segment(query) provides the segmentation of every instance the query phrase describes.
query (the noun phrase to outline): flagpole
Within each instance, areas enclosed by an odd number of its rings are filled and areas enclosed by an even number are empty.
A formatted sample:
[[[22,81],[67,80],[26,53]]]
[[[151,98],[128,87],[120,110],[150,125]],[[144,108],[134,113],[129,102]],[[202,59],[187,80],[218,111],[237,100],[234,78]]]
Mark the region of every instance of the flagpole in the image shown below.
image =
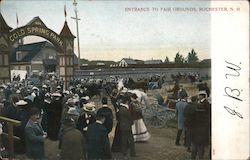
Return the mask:
[[[66,3],[64,6],[64,9],[65,21],[67,21],[67,16],[66,7]]]
[[[18,26],[19,22],[17,13],[16,12],[16,17],[17,27],[18,29]]]
[[[79,36],[78,21],[81,19],[78,19],[78,16],[77,11],[78,13],[77,8],[77,4],[76,0],[74,0],[73,4],[75,7],[74,12],[75,10],[75,17],[71,17],[71,18],[76,20],[77,35],[77,39],[78,51],[78,69],[80,69],[80,47],[79,40]]]

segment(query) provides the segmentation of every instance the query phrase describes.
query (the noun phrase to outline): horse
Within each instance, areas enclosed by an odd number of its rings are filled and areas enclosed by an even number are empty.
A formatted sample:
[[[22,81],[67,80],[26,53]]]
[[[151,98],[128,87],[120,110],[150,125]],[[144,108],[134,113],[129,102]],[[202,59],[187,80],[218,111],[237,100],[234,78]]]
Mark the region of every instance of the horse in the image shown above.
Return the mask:
[[[130,89],[142,89],[145,93],[148,89],[148,83],[145,81],[140,82],[136,82],[131,78],[130,77],[128,81],[124,86]]]
[[[86,91],[85,89],[86,95],[87,95],[91,98],[95,96],[97,96],[101,97],[102,84],[101,86],[101,84],[93,83],[86,83],[83,85],[81,86],[86,89]]]
[[[107,82],[103,85],[103,89],[104,95],[110,96],[114,88],[115,89],[117,85],[117,83],[115,82]]]

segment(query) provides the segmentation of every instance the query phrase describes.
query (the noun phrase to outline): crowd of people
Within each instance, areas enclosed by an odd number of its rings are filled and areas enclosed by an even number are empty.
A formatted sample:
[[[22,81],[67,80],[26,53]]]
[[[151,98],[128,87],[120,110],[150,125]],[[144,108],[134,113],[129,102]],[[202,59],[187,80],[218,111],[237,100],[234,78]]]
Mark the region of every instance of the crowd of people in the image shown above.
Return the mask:
[[[59,141],[58,147],[60,151],[59,159],[112,159],[112,152],[119,152],[125,158],[137,156],[135,146],[135,142],[142,141],[144,142],[149,140],[151,136],[146,127],[143,120],[142,109],[147,103],[144,92],[126,89],[123,85],[113,88],[110,95],[101,94],[101,105],[96,106],[83,84],[87,81],[82,79],[76,86],[73,82],[67,91],[60,80],[47,81],[43,79],[43,84],[40,86],[33,85],[24,81],[22,83],[18,82],[4,84],[0,85],[0,115],[6,117],[21,121],[21,126],[14,126],[14,135],[21,138],[14,141],[15,153],[20,154],[26,154],[27,158],[32,159],[45,159],[44,147],[44,142],[46,138],[54,141]],[[205,145],[209,144],[210,118],[210,105],[206,99],[209,94],[209,89],[204,90],[204,86],[200,87],[200,92],[198,97],[191,97],[192,102],[187,102],[187,93],[183,87],[176,82],[172,90],[168,91],[173,93],[170,98],[176,99],[176,109],[178,124],[178,131],[175,145],[179,145],[182,132],[185,133],[185,144],[192,153],[191,157],[194,159],[198,153],[198,158],[203,158]],[[113,143],[110,145],[109,135],[114,127],[115,133]],[[9,149],[6,139],[2,139],[1,148]],[[2,123],[4,132],[7,132],[8,128],[7,123]],[[117,121],[115,127],[113,121]]]
[[[130,156],[136,156],[134,141],[147,141],[150,136],[144,123],[143,123],[140,103],[136,94],[132,93],[124,92],[115,88],[112,91],[111,95],[108,97],[104,95],[101,96],[101,105],[97,106],[87,94],[86,89],[80,83],[76,86],[70,86],[69,90],[63,89],[62,83],[57,83],[58,85],[54,88],[45,84],[41,86],[27,85],[27,83],[14,82],[0,85],[0,112],[2,116],[20,121],[22,125],[14,127],[14,135],[21,139],[14,141],[14,151],[18,154],[26,154],[27,158],[32,159],[45,159],[44,147],[44,141],[47,138],[53,141],[59,141],[60,159],[112,159],[112,152],[120,152],[126,158]],[[115,135],[113,144],[110,146],[109,135],[113,128],[115,128]],[[8,149],[7,138],[2,140],[3,148]],[[2,123],[4,132],[8,133],[8,128],[7,123]],[[113,126],[114,118],[117,122],[117,125]],[[108,104],[110,98],[112,105]],[[126,154],[130,149],[130,155]]]
[[[176,81],[173,88],[169,91],[174,93],[168,97],[176,100],[175,109],[177,120],[177,134],[175,142],[175,145],[180,146],[180,141],[182,132],[184,136],[183,141],[183,145],[187,147],[187,151],[191,153],[191,159],[204,159],[205,147],[208,146],[210,147],[210,151],[208,153],[208,157],[211,158],[211,107],[210,96],[210,90],[206,82],[202,82],[201,79],[197,85],[198,93],[189,97],[183,85],[179,85]]]
[[[155,95],[159,106],[167,107],[169,108],[174,107],[177,119],[177,133],[175,141],[175,145],[180,146],[180,141],[183,134],[183,145],[187,147],[187,151],[191,153],[191,159],[204,159],[205,147],[207,146],[211,147],[211,101],[210,90],[206,82],[199,80],[196,87],[198,92],[190,96],[185,89],[183,85],[178,83],[178,81],[175,81],[173,87],[166,91],[171,93],[164,97],[164,93],[161,92]],[[211,158],[210,151],[209,151],[207,156]]]

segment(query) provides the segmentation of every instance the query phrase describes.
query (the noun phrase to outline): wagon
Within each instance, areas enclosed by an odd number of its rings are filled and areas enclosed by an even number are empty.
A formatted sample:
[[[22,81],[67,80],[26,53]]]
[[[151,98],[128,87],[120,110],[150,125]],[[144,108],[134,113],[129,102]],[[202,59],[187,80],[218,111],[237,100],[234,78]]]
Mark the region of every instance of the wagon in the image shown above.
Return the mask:
[[[176,117],[175,110],[164,106],[162,106],[158,104],[151,104],[150,106],[146,107],[142,110],[142,115],[143,113],[144,120],[147,126],[148,125],[157,128],[162,128],[166,126],[170,126],[170,123],[175,122],[176,122]]]

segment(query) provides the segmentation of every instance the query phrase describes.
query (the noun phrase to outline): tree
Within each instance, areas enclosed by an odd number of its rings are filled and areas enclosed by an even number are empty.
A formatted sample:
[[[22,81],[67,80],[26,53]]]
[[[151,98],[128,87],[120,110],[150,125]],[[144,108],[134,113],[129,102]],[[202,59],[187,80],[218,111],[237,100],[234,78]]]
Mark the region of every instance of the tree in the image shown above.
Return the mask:
[[[184,57],[180,54],[178,53],[180,52],[178,52],[175,57],[175,63],[183,63],[184,61]]]
[[[187,59],[188,63],[194,63],[198,61],[199,59],[196,52],[195,53],[194,49],[192,49],[191,52],[188,53],[188,55]]]
[[[168,57],[167,55],[164,61],[164,63],[169,63],[170,62]]]

